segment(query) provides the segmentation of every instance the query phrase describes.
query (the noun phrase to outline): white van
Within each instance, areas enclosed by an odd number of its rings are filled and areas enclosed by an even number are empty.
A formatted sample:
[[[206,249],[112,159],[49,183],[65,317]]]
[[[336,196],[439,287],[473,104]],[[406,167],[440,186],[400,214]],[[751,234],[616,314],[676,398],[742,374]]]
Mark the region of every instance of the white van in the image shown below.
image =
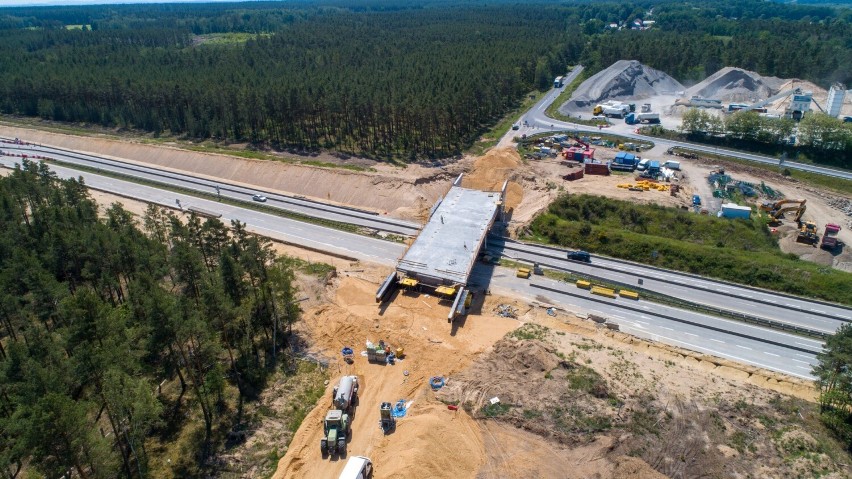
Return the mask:
[[[637,168],[637,170],[642,171],[646,170],[649,162],[651,160],[647,159],[643,159],[638,163]]]
[[[668,168],[674,170],[680,170],[680,163],[677,161],[673,161],[669,160],[671,161],[666,161],[663,165],[663,167]]]
[[[372,462],[369,458],[361,456],[351,456],[345,466],[338,479],[368,479],[372,478],[373,468]]]

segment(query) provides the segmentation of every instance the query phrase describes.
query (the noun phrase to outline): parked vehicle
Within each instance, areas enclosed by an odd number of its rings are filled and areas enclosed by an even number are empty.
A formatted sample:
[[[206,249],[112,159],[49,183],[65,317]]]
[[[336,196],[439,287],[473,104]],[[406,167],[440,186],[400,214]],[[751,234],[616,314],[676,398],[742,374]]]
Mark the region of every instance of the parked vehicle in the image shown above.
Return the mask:
[[[668,168],[674,170],[680,170],[680,162],[678,161],[668,160],[670,161],[666,161],[663,165],[663,167]]]
[[[362,456],[353,456],[348,459],[348,461],[338,479],[371,479],[373,474],[373,466],[372,462],[369,458]]]
[[[327,454],[345,454],[346,449],[347,439],[351,431],[350,426],[349,415],[340,410],[331,410],[327,412],[323,425],[324,429],[324,435],[320,444],[323,457]]]
[[[834,250],[838,242],[837,235],[841,229],[840,225],[832,223],[825,224],[825,231],[822,240],[821,244],[821,248],[829,250]]]
[[[693,197],[692,202],[693,206],[700,206],[701,204],[701,200],[699,195],[693,195]]]
[[[637,170],[641,171],[645,171],[647,168],[650,161],[649,159],[643,159],[638,163],[637,168]]]
[[[252,197],[253,200],[259,202],[266,202],[267,200],[268,199],[264,196],[259,194],[254,194]]]
[[[345,411],[350,412],[352,407],[357,400],[358,387],[357,376],[343,376],[333,391],[333,407]]]
[[[584,251],[579,250],[577,251],[572,251],[567,254],[567,258],[571,260],[585,262],[591,262],[591,258],[589,253]]]

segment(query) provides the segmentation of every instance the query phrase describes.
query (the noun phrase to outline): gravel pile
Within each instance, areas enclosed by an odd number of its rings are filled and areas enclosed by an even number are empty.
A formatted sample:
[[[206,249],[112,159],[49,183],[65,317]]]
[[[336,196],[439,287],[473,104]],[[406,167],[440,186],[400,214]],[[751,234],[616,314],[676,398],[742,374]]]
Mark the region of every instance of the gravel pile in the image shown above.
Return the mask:
[[[764,99],[776,94],[787,80],[774,77],[764,77],[754,72],[732,67],[725,67],[694,86],[688,89],[685,96],[687,98],[694,96],[710,99],[717,99],[726,102],[741,102],[750,103]]]
[[[668,75],[660,71],[646,66],[635,60],[620,60],[604,70],[594,75],[582,83],[575,91],[572,100],[563,105],[560,109],[565,115],[568,111],[586,109],[590,106],[609,100],[637,100],[662,95],[672,95],[684,90],[684,86]]]

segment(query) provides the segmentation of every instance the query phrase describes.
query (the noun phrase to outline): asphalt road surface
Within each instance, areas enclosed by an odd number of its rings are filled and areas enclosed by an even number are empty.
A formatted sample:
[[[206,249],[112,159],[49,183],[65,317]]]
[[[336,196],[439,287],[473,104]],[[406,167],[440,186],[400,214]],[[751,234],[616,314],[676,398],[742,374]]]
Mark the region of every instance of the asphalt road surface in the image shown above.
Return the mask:
[[[306,198],[275,193],[184,173],[171,171],[109,158],[46,146],[6,143],[0,143],[0,150],[6,154],[38,156],[60,161],[64,163],[83,166],[199,192],[207,194],[216,194],[218,185],[220,196],[243,201],[251,201],[254,194],[261,194],[267,198],[266,205],[288,211],[312,217],[352,224],[382,231],[405,235],[416,235],[421,225],[359,209],[310,200]]]
[[[591,264],[567,260],[567,250],[501,239],[491,237],[489,241],[489,250],[497,254],[528,262],[537,262],[541,264],[598,278],[606,281],[650,290],[666,295],[714,308],[743,314],[756,318],[774,321],[823,333],[833,334],[842,324],[852,322],[852,309],[768,291],[751,288],[692,275],[594,255]]]
[[[599,315],[618,325],[620,330],[640,337],[740,362],[806,379],[812,379],[811,368],[817,363],[816,354],[822,350],[823,343],[813,339],[653,303],[620,298],[612,299],[592,295],[589,291],[577,288],[573,285],[538,276],[526,280],[515,277],[515,271],[506,268],[477,265],[473,272],[471,281],[479,287],[486,287],[494,293],[559,307],[572,312],[591,313]]]

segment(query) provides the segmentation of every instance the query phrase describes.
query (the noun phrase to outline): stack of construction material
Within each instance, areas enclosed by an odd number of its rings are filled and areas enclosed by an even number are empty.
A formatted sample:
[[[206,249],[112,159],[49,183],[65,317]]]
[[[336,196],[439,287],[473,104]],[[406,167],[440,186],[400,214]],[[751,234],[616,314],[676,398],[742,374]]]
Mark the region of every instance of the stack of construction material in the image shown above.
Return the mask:
[[[571,172],[562,177],[567,181],[572,181],[580,179],[584,177],[584,169],[579,169]]]
[[[609,162],[604,163],[598,162],[586,162],[585,165],[585,174],[598,175],[609,175],[610,173]]]

